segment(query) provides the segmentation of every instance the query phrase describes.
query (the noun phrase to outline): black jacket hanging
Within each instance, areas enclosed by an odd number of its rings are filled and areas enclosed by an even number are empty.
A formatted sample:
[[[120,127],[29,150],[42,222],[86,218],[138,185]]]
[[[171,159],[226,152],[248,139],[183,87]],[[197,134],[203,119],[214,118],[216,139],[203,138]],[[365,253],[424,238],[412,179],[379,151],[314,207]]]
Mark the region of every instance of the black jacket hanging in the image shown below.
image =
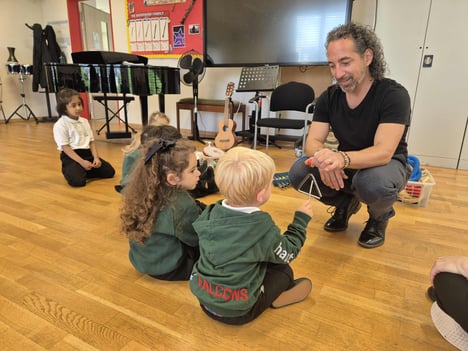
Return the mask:
[[[35,23],[32,27],[33,31],[33,71],[32,90],[37,92],[39,88],[39,83],[42,88],[47,88],[47,84],[44,66],[44,63],[55,62],[60,62],[61,50],[57,42],[54,30],[52,26],[48,25],[43,30],[40,24]]]

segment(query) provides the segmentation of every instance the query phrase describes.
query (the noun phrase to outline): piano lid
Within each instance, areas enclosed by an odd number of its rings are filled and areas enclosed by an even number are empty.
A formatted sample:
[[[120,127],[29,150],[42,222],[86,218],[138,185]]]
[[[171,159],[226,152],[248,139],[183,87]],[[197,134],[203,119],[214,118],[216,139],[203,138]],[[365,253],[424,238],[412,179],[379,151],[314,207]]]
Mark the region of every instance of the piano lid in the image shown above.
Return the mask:
[[[126,53],[122,52],[100,51],[83,51],[79,52],[74,52],[71,54],[73,63],[84,64],[120,64],[124,62],[147,64],[148,62],[148,58],[143,56]]]

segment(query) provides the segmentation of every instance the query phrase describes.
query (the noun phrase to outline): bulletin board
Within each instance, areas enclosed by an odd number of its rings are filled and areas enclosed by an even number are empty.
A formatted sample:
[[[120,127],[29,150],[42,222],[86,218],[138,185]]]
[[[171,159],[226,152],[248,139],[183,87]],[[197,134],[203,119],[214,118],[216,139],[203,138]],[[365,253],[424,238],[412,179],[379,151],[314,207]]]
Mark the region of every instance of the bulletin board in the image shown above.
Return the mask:
[[[188,51],[193,50],[203,54],[203,0],[126,0],[127,29],[127,33],[129,52],[133,54],[145,56],[151,58],[177,58]]]

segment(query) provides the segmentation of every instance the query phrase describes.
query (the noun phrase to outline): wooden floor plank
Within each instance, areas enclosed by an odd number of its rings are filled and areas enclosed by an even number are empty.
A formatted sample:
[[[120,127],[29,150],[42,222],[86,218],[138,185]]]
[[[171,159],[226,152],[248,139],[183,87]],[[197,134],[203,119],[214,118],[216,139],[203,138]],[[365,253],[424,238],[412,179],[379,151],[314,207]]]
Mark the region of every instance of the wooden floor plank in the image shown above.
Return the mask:
[[[468,172],[427,166],[436,181],[426,208],[396,203],[396,217],[389,222],[385,246],[372,250],[362,249],[356,242],[367,218],[365,206],[352,217],[347,232],[333,234],[323,230],[323,224],[329,218],[328,207],[314,200],[314,217],[308,227],[308,237],[299,257],[291,264],[297,276],[306,276],[313,280],[313,292],[304,302],[281,309],[269,310],[248,325],[235,328],[209,319],[200,309],[186,282],[161,282],[136,272],[128,261],[128,242],[119,231],[119,211],[122,196],[113,189],[121,177],[122,149],[130,140],[108,140],[102,135],[96,137],[100,155],[116,167],[116,178],[90,182],[85,188],[70,188],[61,175],[59,155],[52,138],[52,124],[14,120],[0,126],[0,177],[2,184],[0,195],[0,345],[2,350],[183,350],[274,350],[359,350],[400,351],[455,350],[436,331],[430,317],[430,302],[425,295],[430,267],[438,255],[468,255],[468,215]],[[264,207],[283,231],[290,222],[294,211],[307,197],[291,189],[274,188],[271,200]],[[286,143],[281,150],[270,146],[269,153],[275,161],[278,173],[286,171],[295,160],[294,150]],[[218,193],[200,199],[207,204],[222,198]],[[204,146],[195,142],[200,151]]]

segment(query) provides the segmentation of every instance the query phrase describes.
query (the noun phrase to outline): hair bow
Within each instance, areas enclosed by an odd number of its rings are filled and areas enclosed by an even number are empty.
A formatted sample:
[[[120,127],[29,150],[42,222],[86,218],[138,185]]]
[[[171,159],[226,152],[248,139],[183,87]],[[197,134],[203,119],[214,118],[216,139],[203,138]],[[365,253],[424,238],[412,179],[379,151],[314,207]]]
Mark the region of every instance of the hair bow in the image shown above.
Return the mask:
[[[161,152],[166,150],[170,147],[174,146],[176,144],[176,140],[174,139],[164,139],[160,138],[159,141],[151,146],[148,151],[145,158],[144,163],[147,164],[157,152]]]

